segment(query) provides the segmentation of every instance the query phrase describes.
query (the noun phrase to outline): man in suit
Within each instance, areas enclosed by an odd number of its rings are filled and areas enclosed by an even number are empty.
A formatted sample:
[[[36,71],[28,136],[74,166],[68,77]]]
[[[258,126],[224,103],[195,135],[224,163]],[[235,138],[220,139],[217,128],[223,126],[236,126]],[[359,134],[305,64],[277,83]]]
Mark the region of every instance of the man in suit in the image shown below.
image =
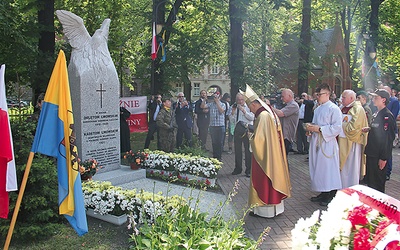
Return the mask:
[[[198,135],[201,145],[202,148],[205,149],[205,145],[207,140],[208,130],[210,122],[210,116],[208,107],[202,108],[201,109],[201,104],[203,100],[207,100],[207,93],[205,90],[201,90],[200,95],[200,99],[195,102],[195,112],[197,115],[197,124],[199,131],[198,130]]]
[[[177,96],[178,100],[175,104],[174,102],[174,107],[176,118],[176,122],[178,127],[177,136],[176,141],[177,139],[177,149],[181,146],[183,142],[183,138],[185,138],[189,147],[192,147],[192,129],[193,125],[192,114],[193,110],[191,105],[185,98],[183,92],[179,92]]]
[[[156,123],[156,119],[159,111],[160,111],[162,103],[162,98],[160,94],[159,94],[154,97],[153,95],[148,105],[148,111],[149,115],[148,120],[148,132],[145,141],[144,149],[145,147],[145,149],[149,148],[150,142],[154,137],[154,133],[158,132],[157,133],[157,148],[160,148],[160,142],[157,124]]]
[[[300,154],[308,154],[309,148],[309,144],[307,140],[306,132],[303,126],[304,123],[309,123],[311,122],[313,117],[313,113],[314,101],[309,99],[310,98],[307,93],[302,93],[299,102],[298,101],[299,107],[299,119],[297,129],[297,153]]]

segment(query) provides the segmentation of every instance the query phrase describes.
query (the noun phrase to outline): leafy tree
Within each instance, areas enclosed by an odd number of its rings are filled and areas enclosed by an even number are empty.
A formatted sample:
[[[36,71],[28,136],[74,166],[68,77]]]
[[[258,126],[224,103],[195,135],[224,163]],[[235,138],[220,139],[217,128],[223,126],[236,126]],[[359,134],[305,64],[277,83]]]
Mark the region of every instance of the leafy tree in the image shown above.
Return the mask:
[[[36,64],[37,42],[37,28],[35,2],[32,0],[5,0],[0,2],[0,19],[2,23],[0,27],[1,36],[0,37],[0,62],[7,65],[6,66],[7,95],[15,95],[17,89],[13,89],[14,83],[18,83],[22,85],[29,85],[31,76],[34,75]]]
[[[250,84],[257,93],[267,93],[277,91],[276,86],[272,81],[271,71],[279,71],[280,66],[276,61],[276,56],[283,46],[282,35],[292,29],[296,22],[289,23],[288,20],[294,19],[289,10],[293,10],[291,5],[280,3],[275,3],[271,1],[267,4],[262,0],[260,1],[252,1],[249,5],[247,11],[247,19],[245,23],[244,44],[244,63],[245,67],[244,76],[244,81],[240,83],[240,87],[244,87],[244,83]]]
[[[379,55],[378,53],[379,65],[386,74],[383,80],[386,83],[390,84],[399,91],[400,89],[399,83],[400,69],[400,43],[399,39],[400,29],[399,18],[400,6],[400,2],[395,0],[386,0],[381,6],[379,11],[380,23],[381,23],[379,31],[378,47]]]

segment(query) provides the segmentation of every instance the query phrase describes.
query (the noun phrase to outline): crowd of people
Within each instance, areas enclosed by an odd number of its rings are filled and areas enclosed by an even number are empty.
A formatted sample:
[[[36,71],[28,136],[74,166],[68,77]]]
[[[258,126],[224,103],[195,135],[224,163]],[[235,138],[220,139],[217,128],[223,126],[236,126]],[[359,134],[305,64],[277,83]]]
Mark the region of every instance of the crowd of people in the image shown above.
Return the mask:
[[[377,91],[354,91],[346,88],[338,98],[327,84],[320,84],[312,96],[307,93],[301,93],[297,97],[291,89],[281,89],[280,100],[258,96],[248,85],[245,91],[238,91],[232,106],[229,94],[222,95],[218,91],[209,96],[205,90],[200,91],[200,98],[192,105],[180,91],[175,102],[157,95],[149,101],[149,129],[144,148],[148,148],[150,141],[157,131],[157,148],[166,152],[171,152],[183,145],[193,146],[193,131],[195,131],[201,147],[206,150],[206,144],[209,133],[212,141],[212,157],[221,160],[227,139],[228,153],[235,152],[235,164],[232,175],[240,175],[243,171],[243,157],[244,159],[244,173],[251,181],[249,204],[254,207],[252,215],[271,218],[284,211],[283,200],[290,196],[291,187],[287,157],[288,153],[308,155],[309,170],[311,182],[311,190],[320,193],[310,200],[326,207],[338,190],[362,183],[379,191],[385,192],[385,182],[390,179],[392,149],[398,138],[396,119],[399,115],[399,102],[396,91],[387,86],[379,86]]]

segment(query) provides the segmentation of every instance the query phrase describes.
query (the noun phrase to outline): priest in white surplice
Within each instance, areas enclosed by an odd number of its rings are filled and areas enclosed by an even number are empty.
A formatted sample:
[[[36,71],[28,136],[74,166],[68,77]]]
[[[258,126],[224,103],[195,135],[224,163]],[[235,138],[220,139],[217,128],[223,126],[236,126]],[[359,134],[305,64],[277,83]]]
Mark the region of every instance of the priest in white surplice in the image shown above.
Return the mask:
[[[320,205],[326,206],[332,199],[335,195],[337,190],[342,188],[339,163],[339,150],[336,138],[340,133],[342,129],[342,115],[340,109],[337,105],[330,101],[331,90],[329,85],[325,84],[321,84],[316,90],[316,93],[319,106],[315,109],[312,124],[307,124],[306,130],[311,133],[309,152],[309,168],[311,180],[311,187],[312,191],[322,192],[317,196],[310,199],[314,202],[319,202]]]
[[[356,100],[356,93],[352,90],[345,90],[342,94],[342,104],[343,106],[341,110],[343,115],[342,124],[343,129],[338,139],[340,154],[340,164],[341,174],[342,188],[346,188],[355,185],[359,184],[360,176],[364,176],[365,172],[365,157],[363,153],[367,140],[367,133],[362,132],[362,127],[368,127],[368,123],[366,114],[360,102]]]

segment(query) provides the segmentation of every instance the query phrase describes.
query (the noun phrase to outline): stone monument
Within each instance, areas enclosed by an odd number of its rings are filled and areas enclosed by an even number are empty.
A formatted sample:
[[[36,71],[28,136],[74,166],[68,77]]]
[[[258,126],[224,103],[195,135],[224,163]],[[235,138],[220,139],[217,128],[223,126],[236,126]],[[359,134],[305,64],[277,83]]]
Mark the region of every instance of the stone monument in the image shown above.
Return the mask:
[[[84,25],[82,18],[68,11],[62,10],[57,10],[56,14],[62,25],[64,33],[72,47],[71,59],[68,67],[68,71],[75,124],[76,138],[79,156],[80,160],[95,159],[105,168],[99,170],[103,172],[114,170],[120,168],[120,138],[119,105],[119,82],[118,75],[110,55],[107,44],[109,31],[110,19],[105,19],[100,28],[95,32],[93,36],[90,36]]]

